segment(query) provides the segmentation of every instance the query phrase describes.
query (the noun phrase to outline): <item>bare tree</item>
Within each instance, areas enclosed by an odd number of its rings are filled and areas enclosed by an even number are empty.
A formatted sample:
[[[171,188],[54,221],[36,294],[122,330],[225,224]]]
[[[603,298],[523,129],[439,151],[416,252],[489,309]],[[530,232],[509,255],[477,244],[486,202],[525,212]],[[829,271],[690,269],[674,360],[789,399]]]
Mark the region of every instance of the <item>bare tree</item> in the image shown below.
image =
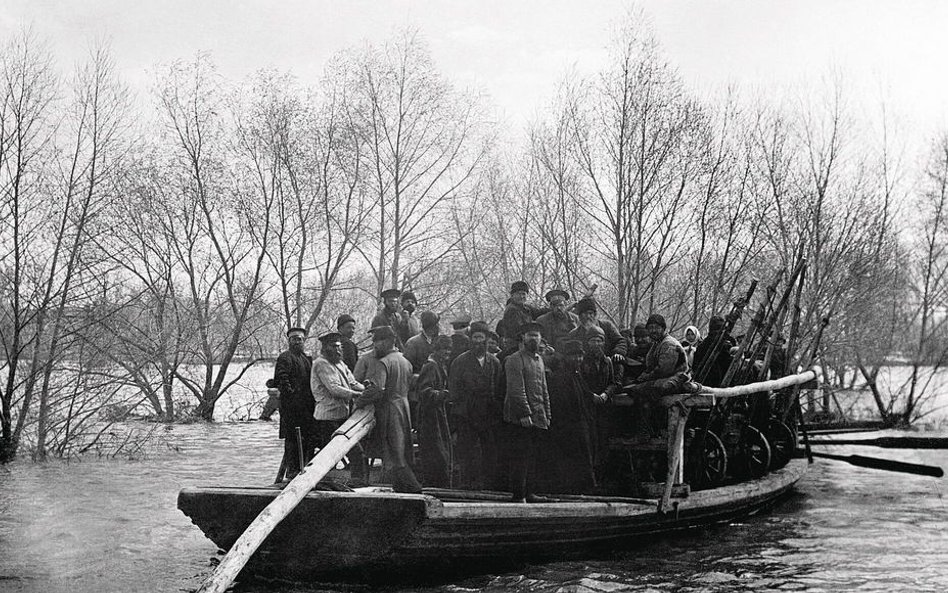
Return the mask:
[[[381,47],[370,46],[351,57],[350,67],[357,73],[351,105],[353,128],[362,134],[368,157],[364,169],[378,203],[374,219],[375,240],[370,247],[360,246],[360,252],[375,275],[379,292],[385,285],[412,284],[431,264],[457,248],[460,239],[435,230],[435,223],[450,220],[452,204],[461,197],[488,151],[484,130],[485,121],[477,98],[457,91],[440,75],[432,61],[429,51],[415,31],[405,31]]]
[[[271,224],[275,195],[270,171],[260,168],[260,137],[235,131],[240,122],[228,127],[225,117],[229,111],[212,64],[206,56],[199,56],[191,65],[177,63],[168,67],[159,81],[158,98],[167,134],[169,161],[165,165],[167,171],[156,191],[165,205],[165,225],[170,230],[176,262],[183,273],[185,299],[195,322],[193,348],[189,355],[201,368],[198,378],[179,371],[175,377],[199,400],[194,414],[211,421],[217,400],[259,359],[260,351],[254,335],[264,325],[263,282],[267,248],[272,236]],[[233,364],[239,365],[234,376],[227,376]],[[244,357],[245,362],[237,363],[237,355]]]
[[[655,309],[658,299],[656,289],[663,276],[682,256],[681,233],[689,227],[694,213],[691,204],[701,170],[704,147],[708,140],[706,118],[697,102],[690,97],[648,32],[633,24],[619,37],[613,67],[602,73],[597,81],[581,86],[585,90],[567,99],[563,107],[571,123],[571,150],[585,183],[579,203],[598,233],[588,243],[591,250],[609,264],[597,279],[611,288],[616,298],[617,321],[623,326],[636,319],[640,309]]]

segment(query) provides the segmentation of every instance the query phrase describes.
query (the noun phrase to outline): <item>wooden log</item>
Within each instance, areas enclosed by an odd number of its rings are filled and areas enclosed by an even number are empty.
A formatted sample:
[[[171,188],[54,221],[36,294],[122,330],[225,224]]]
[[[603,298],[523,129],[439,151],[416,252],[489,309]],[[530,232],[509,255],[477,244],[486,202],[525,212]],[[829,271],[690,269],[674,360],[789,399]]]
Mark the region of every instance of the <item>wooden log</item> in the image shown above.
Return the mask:
[[[727,398],[768,391],[776,391],[788,387],[801,384],[818,379],[817,371],[811,369],[803,372],[778,379],[741,385],[732,387],[714,388],[702,386],[698,395],[710,395],[719,398]]]
[[[317,484],[375,425],[374,406],[370,405],[356,410],[350,417],[333,435],[331,440],[257,517],[237,540],[214,571],[202,584],[196,593],[223,593],[235,579],[242,568],[271,532],[299,503]]]
[[[685,406],[678,403],[668,408],[667,428],[668,432],[667,470],[664,490],[658,506],[658,512],[666,512],[669,508],[673,489],[676,484],[681,484],[683,477],[683,453],[685,429],[689,409]]]

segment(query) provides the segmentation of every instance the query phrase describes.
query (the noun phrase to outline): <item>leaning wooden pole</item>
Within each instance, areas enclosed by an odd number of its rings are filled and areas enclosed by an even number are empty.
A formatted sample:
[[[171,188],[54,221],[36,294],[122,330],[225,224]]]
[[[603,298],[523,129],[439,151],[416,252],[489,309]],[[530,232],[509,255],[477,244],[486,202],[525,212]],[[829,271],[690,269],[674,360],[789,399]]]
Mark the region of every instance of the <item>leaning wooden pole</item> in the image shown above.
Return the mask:
[[[273,530],[299,503],[316,485],[375,425],[374,406],[370,405],[355,411],[335,433],[330,441],[281,492],[254,520],[234,544],[214,571],[202,584],[196,593],[222,593],[230,586],[249,559]]]
[[[741,316],[744,309],[751,299],[758,285],[758,280],[753,279],[745,295],[734,302],[731,310],[726,317],[725,324],[725,329],[717,336],[715,341],[702,362],[701,366],[694,372],[694,380],[699,383],[703,382],[715,364],[726,342],[726,338],[730,335]]]
[[[773,282],[767,286],[767,294],[764,302],[751,321],[745,335],[732,359],[731,363],[724,376],[721,382],[722,387],[728,386],[742,367],[745,352],[748,348],[753,340],[759,328],[764,322],[767,313],[776,294],[777,287],[785,272],[785,269],[781,269],[774,278]]]

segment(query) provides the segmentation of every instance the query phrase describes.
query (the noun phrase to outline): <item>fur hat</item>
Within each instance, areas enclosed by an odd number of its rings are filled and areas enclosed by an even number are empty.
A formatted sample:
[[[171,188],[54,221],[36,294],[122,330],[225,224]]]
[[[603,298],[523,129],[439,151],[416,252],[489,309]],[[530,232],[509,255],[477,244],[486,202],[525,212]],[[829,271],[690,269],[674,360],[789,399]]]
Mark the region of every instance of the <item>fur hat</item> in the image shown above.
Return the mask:
[[[588,312],[597,312],[598,308],[595,300],[590,297],[584,297],[577,302],[574,308],[574,312],[578,315]]]
[[[663,329],[667,329],[667,325],[665,319],[662,315],[658,314],[651,314],[647,319],[646,323],[646,327],[650,325],[655,325],[659,326]]]

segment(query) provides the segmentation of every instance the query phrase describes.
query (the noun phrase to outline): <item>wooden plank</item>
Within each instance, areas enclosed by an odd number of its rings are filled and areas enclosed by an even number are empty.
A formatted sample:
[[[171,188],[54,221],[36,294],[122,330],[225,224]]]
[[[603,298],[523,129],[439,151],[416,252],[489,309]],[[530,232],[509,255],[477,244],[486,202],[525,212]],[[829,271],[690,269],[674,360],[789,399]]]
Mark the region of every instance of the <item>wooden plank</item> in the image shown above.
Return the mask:
[[[673,489],[676,484],[680,484],[683,480],[683,474],[682,465],[685,428],[688,415],[688,409],[681,405],[672,405],[668,409],[667,432],[668,436],[667,461],[667,470],[664,491],[658,505],[658,511],[663,513],[669,509]]]

